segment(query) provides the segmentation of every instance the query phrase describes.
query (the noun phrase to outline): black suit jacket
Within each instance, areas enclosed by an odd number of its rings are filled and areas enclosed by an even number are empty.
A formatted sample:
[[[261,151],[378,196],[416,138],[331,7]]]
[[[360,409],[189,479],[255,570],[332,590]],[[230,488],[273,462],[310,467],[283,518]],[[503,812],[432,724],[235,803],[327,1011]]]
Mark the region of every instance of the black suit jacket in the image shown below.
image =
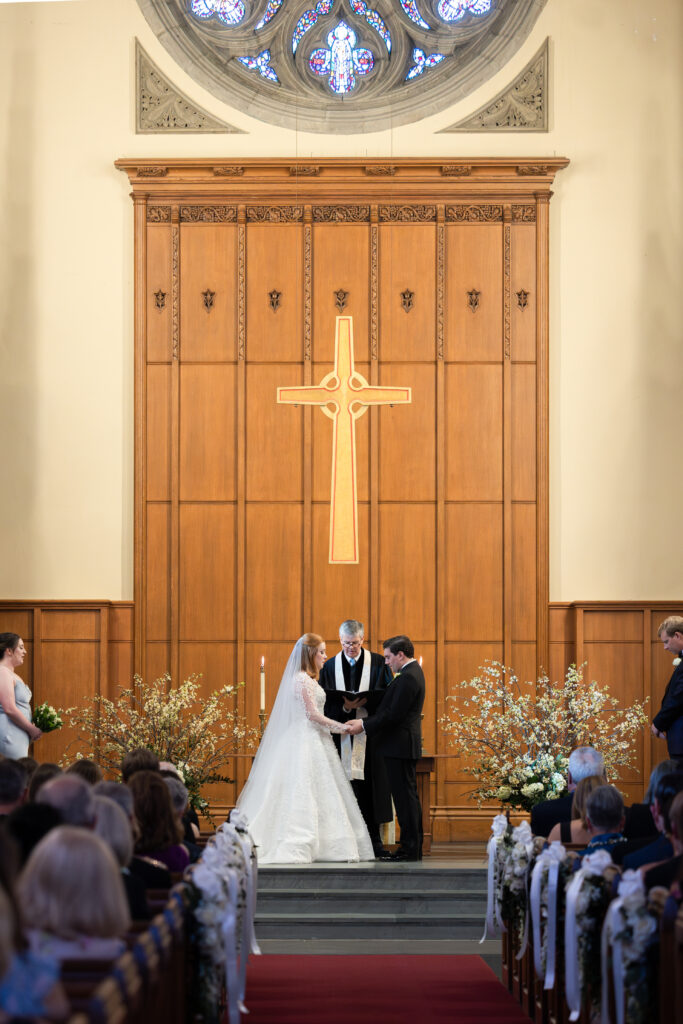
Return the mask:
[[[666,689],[660,709],[653,721],[654,726],[660,731],[666,734],[667,744],[670,757],[674,758],[683,756],[683,661],[674,670]]]
[[[391,680],[391,672],[386,665],[382,655],[362,649],[362,656],[352,668],[342,653],[342,671],[345,685],[347,690],[357,692],[360,685],[364,659],[370,656],[371,660],[369,690],[385,690]],[[343,698],[333,694],[327,697],[324,712],[327,717],[343,723],[350,721],[354,713],[343,711]],[[326,662],[320,673],[319,683],[327,692],[335,690],[336,682],[335,656]],[[338,746],[339,738],[335,735]]]
[[[374,740],[376,749],[385,757],[403,758],[417,760],[421,755],[422,749],[421,726],[421,715],[425,697],[425,680],[423,672],[417,661],[411,661],[390,684],[379,710],[363,722],[366,734]]]
[[[543,801],[531,809],[531,830],[533,835],[547,837],[555,824],[564,821],[570,821],[573,801],[573,792],[565,796],[552,800]]]

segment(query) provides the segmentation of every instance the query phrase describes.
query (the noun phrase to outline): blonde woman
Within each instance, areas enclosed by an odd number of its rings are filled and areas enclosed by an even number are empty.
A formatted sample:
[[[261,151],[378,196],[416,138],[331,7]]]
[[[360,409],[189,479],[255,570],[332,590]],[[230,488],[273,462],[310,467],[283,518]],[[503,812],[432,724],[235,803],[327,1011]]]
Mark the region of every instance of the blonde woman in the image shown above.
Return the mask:
[[[347,733],[349,726],[324,717],[325,691],[316,683],[327,656],[324,639],[317,634],[306,633],[297,642],[289,658],[274,705],[248,780],[236,804],[248,819],[250,832],[256,844],[259,863],[309,863],[315,861],[344,862],[374,859],[372,844],[352,790],[331,737],[331,733]]]
[[[121,875],[113,854],[104,841],[87,829],[74,826],[61,826],[52,830],[35,848],[29,858],[18,883],[18,898],[30,947],[33,952],[51,955],[59,960],[79,958],[98,959],[115,959],[126,949],[122,937],[129,928],[131,920]]]
[[[592,775],[581,780],[577,785],[574,795],[572,807],[572,820],[568,822],[560,822],[555,825],[548,836],[549,843],[560,839],[563,843],[570,843],[576,845],[585,845],[591,840],[591,834],[588,830],[586,820],[586,806],[588,798],[593,791],[599,787],[607,784],[604,775]]]

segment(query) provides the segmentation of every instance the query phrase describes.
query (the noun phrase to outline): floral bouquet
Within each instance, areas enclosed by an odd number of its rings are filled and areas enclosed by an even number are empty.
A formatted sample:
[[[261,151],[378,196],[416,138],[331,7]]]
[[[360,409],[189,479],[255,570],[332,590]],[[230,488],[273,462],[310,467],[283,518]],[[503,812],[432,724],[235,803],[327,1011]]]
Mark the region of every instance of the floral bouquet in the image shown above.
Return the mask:
[[[63,726],[63,721],[58,712],[53,706],[43,703],[35,708],[32,717],[32,723],[44,733],[47,733],[58,729]]]
[[[539,802],[561,796],[566,792],[566,776],[569,754],[576,746],[593,745],[603,753],[606,769],[617,773],[633,764],[634,742],[648,720],[644,710],[646,702],[633,704],[630,708],[619,708],[617,700],[595,682],[585,683],[581,669],[570,665],[563,684],[551,683],[546,675],[533,682],[520,682],[514,672],[498,662],[487,662],[474,678],[456,685],[456,692],[448,697],[447,712],[439,721],[449,740],[469,761],[461,770],[477,781],[472,792],[479,802],[492,801],[528,812]]]
[[[658,919],[649,904],[640,872],[627,870],[620,881],[618,899],[612,905],[605,926],[608,942],[612,944],[613,956],[621,956],[624,984],[625,1020],[630,1024],[646,1024],[658,1016],[657,1000],[658,992],[656,966],[658,955]]]
[[[514,927],[518,946],[523,943],[527,925],[528,901],[527,893],[529,872],[533,860],[540,851],[544,842],[543,838],[535,839],[532,834],[528,822],[524,821],[507,834],[504,842],[505,858],[502,869],[501,904],[503,918]]]

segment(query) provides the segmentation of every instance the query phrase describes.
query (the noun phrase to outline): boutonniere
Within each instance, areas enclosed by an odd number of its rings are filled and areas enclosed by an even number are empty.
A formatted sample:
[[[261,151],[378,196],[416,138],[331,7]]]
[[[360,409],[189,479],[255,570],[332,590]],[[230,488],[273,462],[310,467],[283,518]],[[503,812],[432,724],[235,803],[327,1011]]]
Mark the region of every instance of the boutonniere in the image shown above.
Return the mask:
[[[683,659],[681,657],[677,657],[673,659],[673,665],[678,667],[681,663]]]

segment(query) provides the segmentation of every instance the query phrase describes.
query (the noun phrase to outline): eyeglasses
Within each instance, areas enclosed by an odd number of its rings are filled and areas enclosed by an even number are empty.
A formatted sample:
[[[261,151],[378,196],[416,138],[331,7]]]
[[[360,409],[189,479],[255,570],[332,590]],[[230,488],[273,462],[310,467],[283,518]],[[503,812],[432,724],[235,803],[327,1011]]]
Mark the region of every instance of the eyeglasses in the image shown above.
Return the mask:
[[[345,648],[350,648],[361,647],[364,639],[358,639],[356,640],[340,640],[341,646]]]

